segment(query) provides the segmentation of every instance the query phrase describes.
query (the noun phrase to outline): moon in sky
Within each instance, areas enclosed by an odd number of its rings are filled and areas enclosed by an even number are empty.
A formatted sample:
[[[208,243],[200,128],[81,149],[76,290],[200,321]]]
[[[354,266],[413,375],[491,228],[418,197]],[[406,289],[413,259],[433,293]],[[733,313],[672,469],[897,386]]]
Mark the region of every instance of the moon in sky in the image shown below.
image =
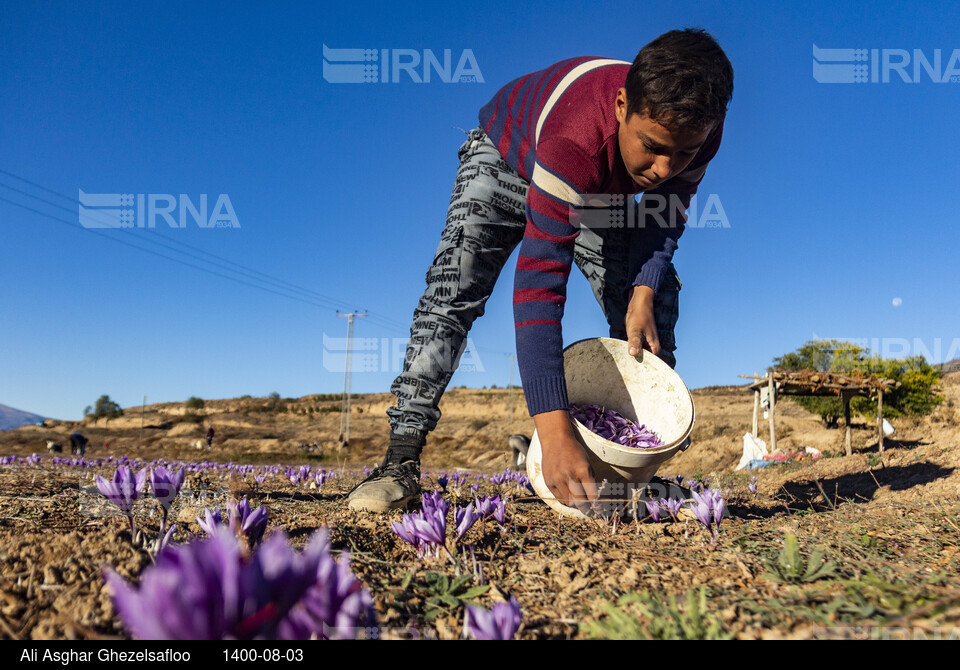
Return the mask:
[[[892,301],[892,305],[895,307],[899,307],[902,303],[902,299],[899,297],[894,297]]]

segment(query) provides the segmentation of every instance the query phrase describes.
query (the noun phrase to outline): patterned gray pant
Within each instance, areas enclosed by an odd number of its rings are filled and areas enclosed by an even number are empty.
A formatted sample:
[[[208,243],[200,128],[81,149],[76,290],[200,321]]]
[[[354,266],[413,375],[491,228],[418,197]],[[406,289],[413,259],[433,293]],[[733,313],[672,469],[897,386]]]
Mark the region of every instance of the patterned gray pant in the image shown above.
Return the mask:
[[[437,405],[459,363],[471,325],[480,316],[506,261],[523,238],[526,224],[525,201],[529,184],[506,163],[480,127],[471,131],[459,151],[460,163],[443,233],[433,262],[426,275],[427,287],[416,308],[402,373],[394,381],[390,389],[399,402],[386,411],[394,434],[423,438],[435,428],[441,414]],[[626,339],[625,318],[633,281],[639,271],[637,253],[631,253],[631,242],[640,238],[624,228],[582,229],[575,243],[574,261],[588,280],[610,326],[610,338]],[[679,280],[672,264],[654,300],[654,314],[663,360],[673,368],[675,345],[674,330],[678,315]]]

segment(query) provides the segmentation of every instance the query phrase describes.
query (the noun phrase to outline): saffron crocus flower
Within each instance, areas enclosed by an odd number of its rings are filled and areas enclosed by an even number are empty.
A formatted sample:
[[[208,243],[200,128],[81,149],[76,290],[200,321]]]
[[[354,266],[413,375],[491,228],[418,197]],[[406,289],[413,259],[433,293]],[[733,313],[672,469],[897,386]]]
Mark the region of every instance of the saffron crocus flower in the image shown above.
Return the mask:
[[[201,528],[207,535],[212,537],[216,534],[218,526],[222,525],[222,517],[219,510],[204,509],[204,520],[196,516],[196,521]]]
[[[421,495],[422,510],[418,513],[403,515],[400,523],[393,522],[391,526],[395,533],[402,539],[415,547],[419,556],[427,555],[438,556],[441,548],[445,548],[447,517],[449,503],[441,497],[440,492],[436,492]]]
[[[492,516],[501,526],[505,524],[505,518],[506,502],[498,495],[494,496],[484,496],[480,498],[475,498],[474,504],[477,511],[483,518],[488,518]]]
[[[484,517],[487,517],[492,515],[495,505],[493,498],[486,496],[479,498],[475,498],[474,504],[475,508],[480,515]],[[498,500],[499,496],[497,496]]]
[[[438,556],[441,548],[445,547],[446,521],[444,517],[442,529],[436,517],[425,518],[423,512],[415,514],[407,514],[403,516],[400,523],[393,522],[392,529],[400,538],[414,546],[419,556]]]
[[[155,555],[156,554],[165,549],[170,543],[176,528],[176,524],[173,524],[165,533],[162,526],[157,538],[153,550]]]
[[[693,512],[698,521],[708,530],[710,530],[713,517],[711,507],[707,501],[701,499],[696,502],[692,509]]]
[[[522,621],[522,614],[519,602],[515,596],[511,596],[509,602],[496,603],[489,612],[481,607],[467,606],[464,621],[464,636],[471,636],[478,640],[508,640],[513,638]]]
[[[421,507],[424,514],[436,512],[445,517],[449,509],[449,503],[444,499],[439,491],[434,491],[430,493],[422,494],[421,499]]]
[[[243,534],[251,548],[261,540],[265,531],[268,519],[268,513],[266,508],[262,506],[252,510],[246,496],[238,503],[227,501],[228,525],[235,534]]]
[[[719,491],[714,491],[712,503],[713,520],[717,528],[719,529],[726,507],[725,501]]]
[[[713,489],[707,489],[702,492],[693,491],[693,496],[696,503],[693,508],[694,515],[708,530],[712,530],[714,543],[716,540],[716,531],[711,528],[711,523],[715,524],[718,529],[727,505],[719,490]]]
[[[148,478],[150,485],[155,497],[160,504],[162,509],[164,527],[166,520],[168,511],[182,487],[185,477],[185,468],[175,472],[169,472],[163,466],[159,466],[154,470],[150,470]]]
[[[652,520],[655,524],[660,521],[661,506],[655,501],[645,501],[645,505],[648,515]]]
[[[136,590],[108,567],[103,576],[114,592],[113,602],[123,623],[136,638],[163,640],[207,639],[211,640],[302,639],[352,636],[358,626],[371,625],[375,622],[371,596],[350,573],[348,559],[335,560],[331,555],[325,530],[313,535],[303,553],[298,553],[291,547],[282,531],[275,533],[254,553],[247,557],[236,537],[221,527],[210,539],[168,549],[160,554],[155,565],[145,570]]]
[[[437,482],[440,487],[445,494],[447,491],[447,487],[449,480],[445,475],[438,476]]]
[[[492,515],[494,519],[500,526],[504,526],[505,520],[506,502],[499,499],[498,495],[497,498]]]
[[[110,482],[97,474],[96,483],[99,491],[112,502],[128,517],[131,533],[131,538],[135,538],[135,529],[133,517],[133,505],[145,483],[147,475],[146,467],[136,474],[125,465],[120,465],[113,478]]]
[[[393,530],[401,539],[410,544],[417,550],[418,554],[421,553],[421,549],[422,541],[418,534],[412,522],[411,515],[404,515],[400,523],[394,521],[391,525]]]
[[[659,504],[676,522],[680,510],[685,502],[681,499],[660,499]]]
[[[457,507],[455,510],[456,534],[457,540],[461,539],[465,534],[481,516],[475,510],[472,502],[465,507]]]

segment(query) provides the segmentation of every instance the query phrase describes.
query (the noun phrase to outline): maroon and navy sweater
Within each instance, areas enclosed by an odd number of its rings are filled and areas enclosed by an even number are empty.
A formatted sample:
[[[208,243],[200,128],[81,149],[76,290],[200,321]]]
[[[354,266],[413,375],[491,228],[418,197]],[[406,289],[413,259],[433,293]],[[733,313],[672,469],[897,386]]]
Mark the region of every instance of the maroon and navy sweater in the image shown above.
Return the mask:
[[[585,205],[585,194],[636,194],[641,190],[627,173],[620,155],[614,102],[618,89],[624,86],[630,64],[624,61],[587,57],[564,60],[546,69],[520,77],[504,86],[479,113],[480,124],[508,164],[530,183],[526,204],[527,221],[516,270],[513,296],[518,363],[530,415],[568,407],[563,365],[561,321],[578,230],[570,210]],[[631,233],[646,236],[643,247],[651,252],[633,283],[658,290],[686,221],[682,210],[674,213],[678,225],[671,227],[637,225]],[[711,133],[685,171],[650,191],[680,202],[685,211],[719,145],[722,133],[722,123]]]

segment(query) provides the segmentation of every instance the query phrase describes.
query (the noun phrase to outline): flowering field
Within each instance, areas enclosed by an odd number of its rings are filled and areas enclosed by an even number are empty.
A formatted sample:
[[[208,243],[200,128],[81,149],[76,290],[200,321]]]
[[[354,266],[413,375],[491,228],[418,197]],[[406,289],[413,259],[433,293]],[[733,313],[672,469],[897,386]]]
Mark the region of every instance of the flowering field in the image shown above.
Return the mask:
[[[407,513],[376,515],[349,511],[344,496],[376,459],[376,448],[347,457],[290,454],[286,462],[266,462],[242,450],[130,449],[120,438],[81,457],[35,454],[24,434],[3,436],[7,454],[0,461],[0,636],[7,639],[111,639],[172,637],[565,638],[960,637],[960,488],[958,430],[952,414],[899,424],[897,437],[881,455],[861,431],[862,447],[850,458],[824,447],[835,436],[795,409],[785,409],[784,425],[795,426],[786,444],[817,443],[826,457],[733,473],[742,419],[731,418],[735,393],[717,390],[696,395],[700,430],[692,448],[660,473],[696,491],[704,507],[680,514],[670,504],[638,505],[623,518],[561,519],[529,491],[524,475],[503,467],[466,466],[443,449],[425,453],[422,507]],[[956,382],[946,385],[947,396],[959,401]],[[454,411],[446,429],[460,430]],[[725,420],[735,425],[730,436],[721,427]]]

